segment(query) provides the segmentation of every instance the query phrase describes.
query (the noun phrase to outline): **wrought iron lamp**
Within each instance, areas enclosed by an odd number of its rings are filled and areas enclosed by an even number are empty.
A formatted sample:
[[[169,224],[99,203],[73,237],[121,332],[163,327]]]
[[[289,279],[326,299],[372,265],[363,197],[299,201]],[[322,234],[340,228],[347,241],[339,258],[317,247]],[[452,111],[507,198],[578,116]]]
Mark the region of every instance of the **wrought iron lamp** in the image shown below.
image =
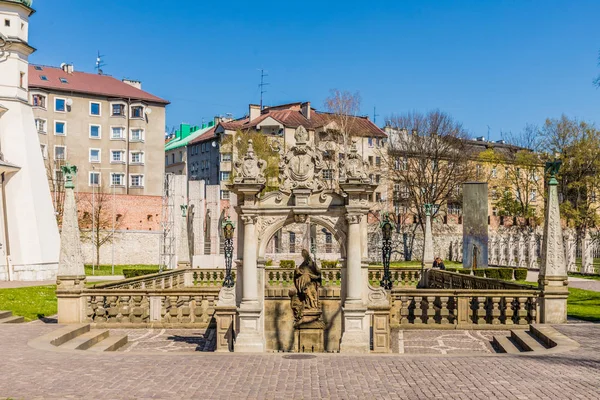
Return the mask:
[[[382,256],[384,271],[382,280],[380,282],[381,287],[387,290],[392,290],[392,282],[390,270],[390,262],[392,247],[392,232],[394,227],[392,222],[390,221],[389,214],[385,213],[383,216],[383,221],[381,222],[382,238]]]
[[[227,218],[222,224],[224,243],[225,262],[226,270],[226,275],[222,286],[230,288],[234,286],[234,282],[232,278],[231,270],[232,266],[233,246],[234,232],[235,226],[228,216]]]

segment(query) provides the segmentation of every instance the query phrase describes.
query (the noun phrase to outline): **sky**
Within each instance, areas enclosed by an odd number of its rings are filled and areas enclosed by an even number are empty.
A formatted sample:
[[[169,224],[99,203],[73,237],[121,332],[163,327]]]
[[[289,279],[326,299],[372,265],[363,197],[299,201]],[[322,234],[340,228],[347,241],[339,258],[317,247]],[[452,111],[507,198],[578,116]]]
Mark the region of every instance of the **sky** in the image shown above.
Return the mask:
[[[600,0],[550,0],[344,1],[263,1],[129,0],[125,1],[35,0],[33,6],[37,11],[30,21],[30,44],[38,50],[29,58],[32,63],[57,66],[64,62],[73,63],[78,71],[93,72],[98,50],[103,57],[105,73],[116,77],[142,80],[143,89],[172,102],[167,109],[167,125],[169,129],[182,123],[199,124],[230,113],[240,118],[248,112],[248,104],[260,102],[260,69],[266,70],[264,104],[270,105],[309,100],[314,108],[321,109],[332,88],[361,94],[361,113],[373,119],[376,107],[376,123],[381,126],[391,115],[412,111],[444,110],[462,123],[472,136],[487,136],[494,141],[502,138],[502,132],[519,133],[527,123],[542,125],[546,118],[559,118],[561,114],[600,124],[600,91],[591,83],[600,73],[598,62],[600,47]]]

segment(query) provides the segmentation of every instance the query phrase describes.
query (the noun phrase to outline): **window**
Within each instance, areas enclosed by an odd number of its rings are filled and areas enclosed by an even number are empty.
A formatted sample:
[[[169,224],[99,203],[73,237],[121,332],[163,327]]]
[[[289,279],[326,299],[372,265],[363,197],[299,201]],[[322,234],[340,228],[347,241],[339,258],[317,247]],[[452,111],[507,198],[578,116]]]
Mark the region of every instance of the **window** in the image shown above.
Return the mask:
[[[101,114],[101,104],[97,102],[90,102],[90,115],[95,116],[100,116]]]
[[[144,132],[143,129],[132,129],[131,132],[131,141],[143,141],[143,136]]]
[[[48,81],[48,80],[47,76],[43,75],[40,75],[40,79],[43,81]]]
[[[112,116],[124,116],[125,114],[125,106],[122,104],[113,104],[112,107]]]
[[[123,156],[124,151],[120,150],[111,150],[111,158],[110,162],[113,163],[121,163],[124,161]]]
[[[368,145],[369,147],[373,147],[373,139],[374,138],[370,137],[368,139]]]
[[[323,172],[323,179],[328,180],[333,180],[333,177],[334,173],[333,169],[324,169]]]
[[[179,162],[182,162],[183,160],[183,151],[179,151]]]
[[[171,160],[172,165],[173,164],[175,163],[175,155],[173,152],[171,155],[172,162]]]
[[[221,199],[225,200],[229,200],[230,198],[230,191],[226,190],[221,190]]]
[[[370,166],[373,166],[373,156],[369,156],[368,158],[368,162]]]
[[[46,96],[38,94],[34,94],[32,97],[32,102],[34,107],[37,107],[46,108]]]
[[[380,202],[381,200],[381,193],[377,192],[375,194],[375,201]]]
[[[101,150],[99,149],[90,149],[89,152],[89,161],[92,163],[99,163],[101,160],[100,154]]]
[[[40,66],[34,66],[34,69],[38,71],[42,71],[44,69]]]
[[[378,174],[376,175],[375,176],[375,183],[378,184],[380,183],[380,178],[382,177]]]
[[[230,172],[228,171],[222,171],[221,174],[221,181],[229,181],[230,179]]]
[[[131,118],[142,118],[143,116],[143,106],[135,106],[131,107]]]
[[[232,153],[222,153],[221,156],[221,161],[225,162],[233,160],[232,159]]]
[[[494,166],[491,170],[491,176],[492,178],[496,178],[497,176],[497,168],[495,167]]]
[[[101,126],[99,125],[90,125],[90,128],[89,137],[93,139],[100,139],[101,137]]]
[[[54,149],[54,156],[55,160],[65,160],[66,158],[66,146],[55,146]]]
[[[375,159],[375,165],[377,166],[381,166],[381,158],[380,156],[376,156]]]
[[[130,186],[133,187],[143,187],[143,175],[131,175],[131,181]]]
[[[111,185],[114,186],[122,186],[124,185],[123,180],[124,182],[124,174],[120,173],[112,173],[111,176]]]
[[[10,21],[9,19],[5,19],[4,23],[5,27],[10,27]]]
[[[64,84],[67,84],[68,82],[69,81],[65,78],[59,78],[60,82]]]
[[[142,164],[143,162],[143,152],[135,151],[137,152],[131,152],[130,157],[130,163],[135,164]]]
[[[497,187],[494,187],[491,192],[492,198],[492,200],[496,201],[499,198],[497,189],[495,188]]]
[[[112,127],[111,130],[111,139],[116,140],[120,140],[124,139],[124,128],[122,127]]]
[[[47,148],[46,144],[40,144],[40,146],[43,158],[46,159],[47,159],[48,155],[47,152]]]
[[[295,232],[289,232],[289,252],[291,253],[295,253],[296,251],[296,245],[295,240],[296,242],[296,236]]]
[[[65,136],[67,131],[66,126],[66,122],[62,121],[55,121],[54,134],[56,135]]]
[[[66,100],[62,98],[55,98],[55,112],[65,112],[66,110]]]
[[[460,204],[458,203],[449,203],[448,206],[448,214],[453,215],[460,215],[461,213],[462,208]]]
[[[36,128],[39,133],[46,133],[46,120],[40,118],[36,118],[38,119],[35,119]]]
[[[536,201],[537,193],[535,189],[532,189],[530,193],[530,200],[531,202],[535,202]]]
[[[328,253],[332,253],[332,234],[329,232],[325,232],[325,252]]]
[[[89,175],[89,186],[99,186],[100,184],[100,172],[90,172]]]
[[[25,74],[24,72],[20,72],[20,86],[21,88],[25,88]]]

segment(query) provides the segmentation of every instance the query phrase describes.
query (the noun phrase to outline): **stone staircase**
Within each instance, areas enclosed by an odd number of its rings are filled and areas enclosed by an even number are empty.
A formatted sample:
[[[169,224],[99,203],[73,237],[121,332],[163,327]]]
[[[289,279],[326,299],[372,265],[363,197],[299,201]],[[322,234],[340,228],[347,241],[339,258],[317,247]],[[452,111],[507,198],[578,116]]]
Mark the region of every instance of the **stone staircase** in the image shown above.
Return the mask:
[[[7,323],[20,323],[24,322],[24,317],[18,316],[13,316],[12,311],[4,311],[0,310],[0,324]]]
[[[93,352],[115,351],[125,345],[128,341],[127,335],[110,335],[110,331],[105,329],[91,329],[90,324],[80,324],[76,325],[69,325],[49,333],[34,340],[44,348],[47,344],[61,351],[76,350],[87,350]]]
[[[532,324],[528,330],[516,329],[510,331],[510,336],[493,336],[492,344],[499,353],[534,355],[532,354],[547,354],[571,350],[580,347],[578,343],[562,334],[550,326],[546,325]]]

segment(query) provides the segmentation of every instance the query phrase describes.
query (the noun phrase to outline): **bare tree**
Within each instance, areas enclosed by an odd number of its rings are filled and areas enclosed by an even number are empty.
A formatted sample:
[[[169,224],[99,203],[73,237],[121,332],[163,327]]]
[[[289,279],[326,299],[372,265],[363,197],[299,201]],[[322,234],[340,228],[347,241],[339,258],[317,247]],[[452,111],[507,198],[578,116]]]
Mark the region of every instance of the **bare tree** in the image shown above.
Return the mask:
[[[336,126],[330,129],[342,137],[343,148],[346,153],[351,143],[351,138],[356,134],[355,121],[360,111],[361,101],[361,97],[359,92],[352,93],[348,91],[341,91],[337,89],[331,89],[329,97],[325,98],[324,108],[330,114],[327,114],[328,120]]]
[[[61,226],[63,213],[64,193],[64,181],[61,170],[61,166],[66,162],[62,159],[54,159],[54,155],[47,154],[45,158],[45,165],[48,182],[51,193],[56,218],[59,226]]]

